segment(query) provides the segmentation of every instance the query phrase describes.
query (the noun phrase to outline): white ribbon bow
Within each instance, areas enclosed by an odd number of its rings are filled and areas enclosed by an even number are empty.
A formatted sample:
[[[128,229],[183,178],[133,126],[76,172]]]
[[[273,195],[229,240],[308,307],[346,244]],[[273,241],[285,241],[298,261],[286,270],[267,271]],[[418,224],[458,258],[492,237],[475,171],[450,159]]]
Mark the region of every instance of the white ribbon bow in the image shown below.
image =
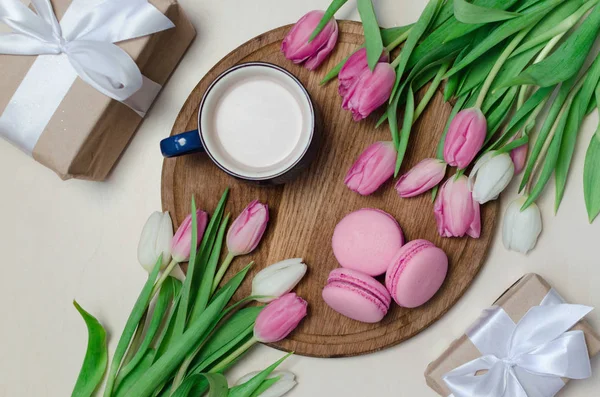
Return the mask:
[[[544,300],[540,306],[532,307],[516,325],[501,307],[493,307],[485,311],[479,321],[466,333],[483,356],[454,369],[445,375],[444,380],[455,397],[552,397],[565,385],[561,378],[582,379],[592,376],[588,352],[583,331],[567,331],[593,309],[591,307],[560,303],[562,299],[553,289]],[[475,373],[484,370],[489,371],[481,376]]]
[[[66,54],[71,64],[79,76],[94,88],[106,95],[119,101],[127,99],[142,87],[142,75],[138,67],[128,54],[113,43],[147,35],[174,27],[172,22],[146,0],[107,0],[90,9],[74,24],[67,28],[62,28],[53,12],[50,0],[30,0],[37,14],[18,0],[1,0],[0,5],[0,20],[12,28],[13,32],[0,35],[0,53],[16,55]]]
[[[12,28],[13,32],[0,35],[0,53],[18,55],[65,54],[79,77],[104,94],[119,101],[127,99],[142,87],[143,80],[140,70],[128,54],[113,43],[143,36],[174,27],[173,23],[159,11],[145,0],[106,0],[86,10],[76,23],[62,28],[54,14],[50,0],[30,0],[37,14],[18,0],[1,0],[0,5],[0,20]]]

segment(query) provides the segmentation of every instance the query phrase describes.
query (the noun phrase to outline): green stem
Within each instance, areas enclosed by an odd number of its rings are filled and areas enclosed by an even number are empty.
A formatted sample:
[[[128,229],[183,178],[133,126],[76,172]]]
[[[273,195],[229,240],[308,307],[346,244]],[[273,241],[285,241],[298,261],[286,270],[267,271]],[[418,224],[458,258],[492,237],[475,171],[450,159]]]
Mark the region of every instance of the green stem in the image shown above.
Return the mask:
[[[125,356],[122,363],[122,368],[132,359],[139,348],[143,340],[143,334],[144,328],[148,313],[148,309],[146,309],[136,329],[134,336]]]
[[[217,288],[225,274],[228,269],[228,268],[235,257],[235,255],[230,252],[229,251],[225,259],[221,265],[215,277],[213,282],[211,291],[211,295],[215,292]]]
[[[476,102],[475,107],[480,108],[483,103],[492,84],[500,70],[509,57],[519,44],[529,32],[533,26],[526,28],[516,35],[513,39],[505,49],[500,56],[484,82]]]
[[[394,49],[401,44],[406,41],[412,29],[413,28],[409,29],[392,42],[386,47],[384,48],[389,52],[390,52]]]
[[[449,67],[450,63],[446,63],[441,66],[424,96],[418,105],[415,111],[413,119],[413,124],[417,121],[437,91],[441,83],[443,77]]]
[[[178,263],[177,263],[173,258],[167,267],[162,273],[160,278],[159,279],[155,284],[152,290],[150,299],[152,299],[160,289],[160,288],[164,282],[168,277],[174,268]]]
[[[229,355],[219,362],[210,370],[208,372],[212,373],[216,373],[223,370],[232,362],[248,350],[248,349],[258,342],[253,336],[250,339]]]

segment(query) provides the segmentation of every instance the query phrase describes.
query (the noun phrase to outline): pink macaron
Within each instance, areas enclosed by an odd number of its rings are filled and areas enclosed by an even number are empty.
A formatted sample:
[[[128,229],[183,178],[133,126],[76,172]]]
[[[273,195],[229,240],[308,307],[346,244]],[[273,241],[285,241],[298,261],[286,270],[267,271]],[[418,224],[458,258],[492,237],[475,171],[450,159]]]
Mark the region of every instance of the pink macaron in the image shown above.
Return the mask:
[[[385,212],[377,209],[364,208],[349,214],[340,221],[333,232],[332,245],[334,255],[342,267],[360,271],[371,276],[377,276],[386,272],[390,262],[403,244],[404,240],[402,231],[398,223],[392,216]]]
[[[327,283],[322,292],[322,296],[325,302],[335,311],[345,316],[355,320],[367,323],[375,323],[381,321],[388,311],[391,302],[391,298],[389,293],[383,285],[373,278],[361,272],[350,269],[339,268],[332,271],[329,275]]]
[[[398,305],[408,308],[414,308],[422,305],[431,299],[442,286],[448,270],[448,258],[444,251],[428,241],[423,239],[407,242],[397,253],[391,262],[386,274],[385,284],[391,295]]]

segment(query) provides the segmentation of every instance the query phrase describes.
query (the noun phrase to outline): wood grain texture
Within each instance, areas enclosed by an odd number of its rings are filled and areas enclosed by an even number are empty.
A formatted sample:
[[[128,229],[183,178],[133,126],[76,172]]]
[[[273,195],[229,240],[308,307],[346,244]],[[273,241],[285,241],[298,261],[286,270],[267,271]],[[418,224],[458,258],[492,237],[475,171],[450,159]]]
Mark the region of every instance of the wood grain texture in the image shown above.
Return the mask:
[[[298,77],[308,90],[321,113],[324,125],[323,142],[316,160],[300,177],[285,186],[261,187],[236,180],[222,172],[202,153],[164,160],[162,180],[162,200],[164,210],[169,210],[177,226],[189,212],[191,195],[195,195],[198,207],[212,212],[225,186],[232,187],[227,209],[235,217],[251,200],[258,199],[269,204],[271,218],[267,233],[255,253],[235,259],[228,277],[251,260],[256,261],[255,272],[268,265],[287,258],[302,257],[309,266],[307,275],[295,291],[309,302],[309,315],[295,332],[274,347],[304,355],[320,357],[341,357],[369,353],[400,343],[428,327],[450,309],[463,294],[483,264],[492,236],[498,211],[497,201],[482,207],[483,227],[481,239],[443,239],[438,235],[429,193],[413,199],[399,199],[391,181],[370,197],[363,197],[348,190],[343,183],[345,174],[358,155],[370,144],[378,140],[390,140],[388,128],[373,128],[380,112],[359,123],[353,122],[350,112],[342,111],[335,81],[322,88],[317,84],[330,68],[363,42],[362,27],[357,22],[341,21],[339,42],[333,54],[317,72],[311,72],[286,60],[280,52],[280,43],[291,26],[285,26],[260,35],[239,47],[220,61],[193,90],[176,120],[171,134],[196,129],[198,107],[206,87],[222,72],[235,64],[252,61],[265,61],[282,66]],[[445,250],[451,260],[448,276],[439,293],[423,307],[410,310],[393,305],[385,319],[380,324],[365,324],[343,317],[332,310],[322,301],[321,292],[330,271],[338,266],[333,255],[330,242],[335,225],[348,213],[364,207],[373,207],[387,211],[399,221],[408,240],[425,237]],[[437,143],[451,109],[439,93],[414,128],[403,170],[407,170],[425,157],[433,157]],[[252,273],[236,296],[238,300],[249,293]]]

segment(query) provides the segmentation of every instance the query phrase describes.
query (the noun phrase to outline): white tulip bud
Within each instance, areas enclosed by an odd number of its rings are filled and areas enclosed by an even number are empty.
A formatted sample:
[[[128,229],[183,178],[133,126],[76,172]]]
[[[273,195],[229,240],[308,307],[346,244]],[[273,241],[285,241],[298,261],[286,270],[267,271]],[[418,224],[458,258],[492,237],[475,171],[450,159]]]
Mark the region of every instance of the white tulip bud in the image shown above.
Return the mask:
[[[496,199],[503,190],[508,186],[514,175],[515,170],[513,161],[508,153],[499,153],[496,151],[492,151],[485,154],[476,164],[473,169],[469,178],[473,195],[473,199],[482,204]]]
[[[542,221],[539,207],[534,203],[530,205],[527,209],[521,212],[521,206],[526,202],[526,197],[519,197],[510,204],[505,213],[503,227],[503,242],[505,247],[509,250],[520,252],[525,254],[535,247],[538,238],[542,230]]]
[[[303,263],[301,258],[294,258],[282,261],[267,267],[256,274],[252,282],[252,296],[265,296],[266,298],[256,299],[260,302],[269,302],[284,295],[289,292],[300,282],[307,270],[307,266]]]
[[[173,229],[171,217],[168,212],[163,213],[156,211],[150,215],[143,228],[138,246],[138,259],[140,263],[148,272],[152,271],[155,264],[161,254],[163,255],[161,269],[162,270],[168,265],[171,259],[171,251],[170,247],[173,236]]]
[[[276,378],[279,377],[278,381],[265,391],[257,397],[280,397],[284,395],[290,391],[297,383],[295,380],[295,376],[293,373],[285,371],[273,371],[268,377],[268,379]],[[237,381],[236,385],[240,385],[247,382],[260,373],[260,371],[256,371],[247,374],[241,378]]]

